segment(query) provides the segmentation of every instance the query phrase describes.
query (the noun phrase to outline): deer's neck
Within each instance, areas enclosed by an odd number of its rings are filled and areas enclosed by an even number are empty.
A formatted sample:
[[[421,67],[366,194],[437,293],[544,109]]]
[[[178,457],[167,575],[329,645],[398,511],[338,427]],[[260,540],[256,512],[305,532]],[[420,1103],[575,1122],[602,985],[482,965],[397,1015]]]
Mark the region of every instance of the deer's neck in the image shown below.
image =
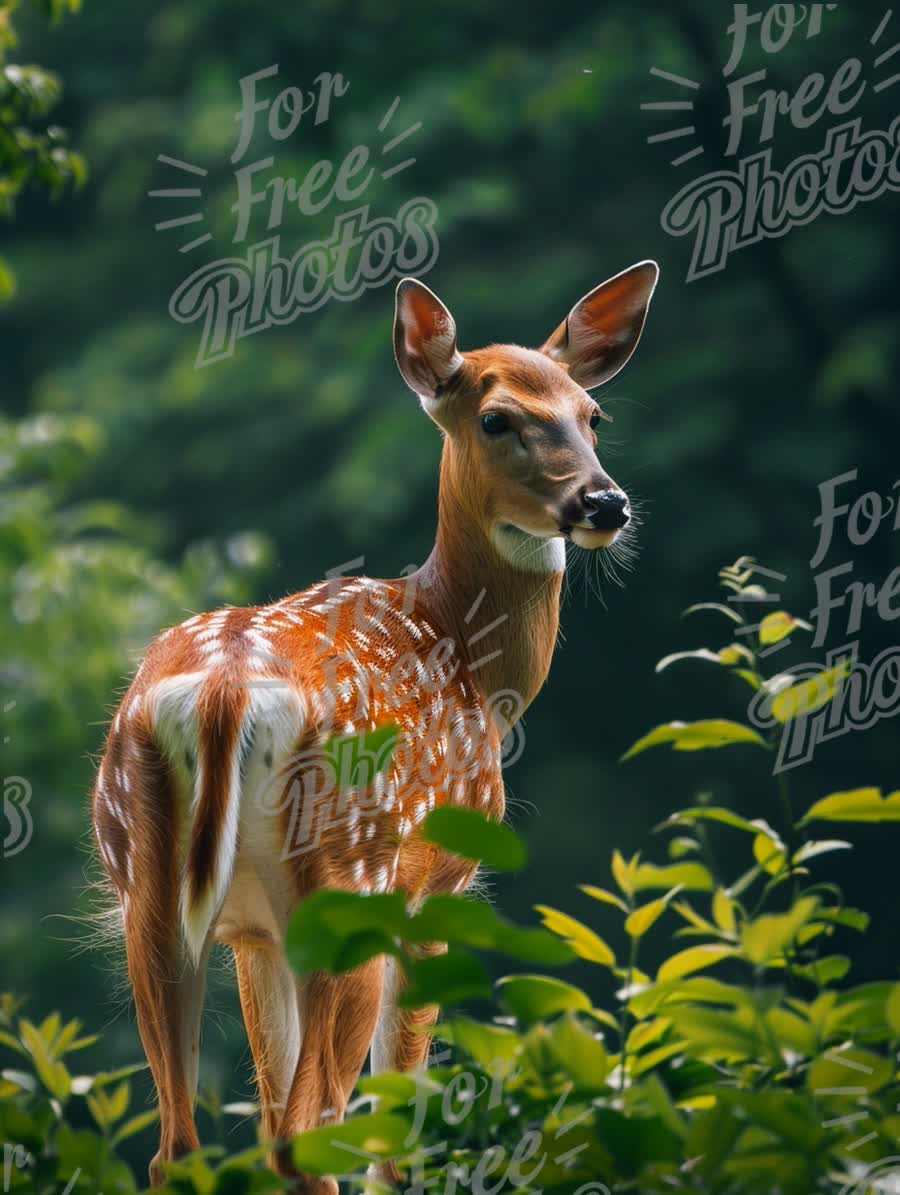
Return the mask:
[[[442,463],[438,527],[434,550],[415,578],[418,599],[448,636],[452,636],[476,683],[488,698],[508,689],[519,695],[525,709],[545,684],[558,634],[560,593],[565,567],[565,555],[562,540],[539,540],[508,526],[489,533],[483,523],[484,511],[477,508],[477,488],[456,470],[447,445]]]

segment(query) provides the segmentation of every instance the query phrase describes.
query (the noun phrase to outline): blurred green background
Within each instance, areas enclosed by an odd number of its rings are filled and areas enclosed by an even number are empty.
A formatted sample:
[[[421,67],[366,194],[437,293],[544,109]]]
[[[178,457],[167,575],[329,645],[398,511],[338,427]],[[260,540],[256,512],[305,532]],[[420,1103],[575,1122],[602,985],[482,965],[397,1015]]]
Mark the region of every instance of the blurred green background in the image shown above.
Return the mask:
[[[218,603],[267,600],[310,584],[340,563],[364,555],[366,572],[389,577],[427,556],[434,532],[439,437],[397,375],[391,352],[392,287],[386,285],[238,342],[232,358],[197,370],[198,325],[176,324],[167,311],[170,294],[193,269],[233,253],[234,149],[241,77],[277,62],[279,85],[309,86],[322,71],[340,72],[350,85],[326,123],[303,120],[291,139],[272,145],[262,127],[247,160],[275,153],[275,173],[301,178],[319,158],[338,162],[355,144],[383,145],[377,123],[399,95],[391,133],[421,122],[404,146],[416,164],[366,191],[373,216],[394,214],[406,199],[425,195],[438,206],[439,258],[426,279],[456,314],[463,349],[498,340],[538,345],[583,292],[638,259],[657,258],[663,274],[642,343],[630,367],[599,396],[615,420],[600,444],[603,463],[642,507],[641,558],[623,588],[578,576],[567,592],[561,641],[548,686],[527,715],[525,756],[508,774],[511,819],[532,846],[525,875],[490,884],[503,911],[527,921],[537,900],[596,917],[574,884],[603,881],[611,846],[662,856],[650,829],[704,787],[749,815],[779,820],[766,760],[739,749],[693,757],[659,751],[619,766],[621,753],[655,722],[720,714],[722,675],[698,662],[652,677],[655,661],[670,650],[723,643],[721,623],[678,620],[685,605],[715,596],[715,570],[744,552],[786,574],[784,606],[805,615],[815,601],[812,569],[820,481],[858,468],[859,488],[888,493],[898,469],[896,196],[892,194],[734,253],[723,272],[686,284],[691,238],[672,239],[659,224],[666,201],[691,178],[724,165],[723,82],[731,7],[708,0],[542,4],[505,10],[469,0],[425,4],[203,0],[92,1],[54,27],[28,8],[16,15],[21,44],[9,60],[39,62],[63,77],[65,97],[52,114],[90,164],[87,185],[55,201],[25,193],[12,222],[0,225],[0,253],[16,277],[17,292],[0,307],[2,663],[4,772],[32,785],[33,840],[3,863],[2,984],[29,995],[33,1016],[57,1007],[108,1031],[94,1069],[136,1058],[137,1039],[114,947],[91,947],[87,796],[108,716],[145,643],[163,626]],[[796,32],[779,55],[766,55],[752,36],[741,70],[769,69],[769,83],[793,90],[815,69],[829,79],[846,56],[859,53],[867,80],[877,78],[870,39],[885,9],[859,2],[826,12],[817,38]],[[824,744],[791,778],[804,799],[863,784],[898,787],[895,719]],[[896,916],[896,846],[875,829],[837,872],[850,901],[873,911],[873,928],[854,963],[857,981],[881,968]],[[212,992],[204,1077],[236,1098],[251,1091],[235,998],[226,982]],[[899,558],[889,523],[862,549],[838,537],[825,564],[854,561],[853,580],[881,582]],[[827,115],[810,130],[779,120],[772,143],[777,165],[818,149],[836,118]],[[330,233],[340,202],[313,218],[290,211],[281,229],[283,252]],[[202,199],[178,203],[148,197],[147,191],[196,183],[157,160],[160,153],[203,167]],[[869,86],[856,111],[866,128],[888,128],[900,92]],[[693,113],[640,110],[642,104],[686,98],[652,66],[698,81]],[[896,627],[867,611],[859,636],[864,661],[897,639]],[[692,120],[696,138],[647,144],[647,137]],[[202,209],[204,223],[155,232],[154,223]],[[744,717],[747,689],[732,681],[730,716]],[[696,141],[706,153],[677,168],[669,162]],[[177,248],[204,230],[214,239],[186,255]],[[828,646],[851,640],[836,612]],[[815,659],[806,643],[796,643],[783,659]],[[249,239],[267,235],[260,206]]]

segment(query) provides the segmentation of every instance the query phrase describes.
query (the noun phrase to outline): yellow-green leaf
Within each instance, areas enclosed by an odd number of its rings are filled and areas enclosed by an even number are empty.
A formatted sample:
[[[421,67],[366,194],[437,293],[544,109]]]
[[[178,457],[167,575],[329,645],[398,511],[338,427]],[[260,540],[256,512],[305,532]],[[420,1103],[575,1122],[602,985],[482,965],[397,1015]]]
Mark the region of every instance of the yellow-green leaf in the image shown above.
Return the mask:
[[[783,844],[766,833],[760,833],[754,838],[753,845],[754,856],[762,868],[771,875],[776,875],[782,870],[786,857],[786,852]]]
[[[712,905],[713,916],[719,928],[726,934],[734,934],[736,927],[736,922],[733,902],[724,889],[718,888],[714,895]]]
[[[669,744],[677,751],[691,751],[722,747],[733,744],[746,743],[766,747],[766,743],[758,733],[748,726],[725,719],[711,719],[688,723],[677,721],[658,726],[634,744],[622,758],[626,760],[654,746]]]
[[[667,901],[660,899],[656,899],[636,910],[630,914],[625,923],[626,932],[633,938],[639,938],[645,934],[665,911]]]
[[[611,1068],[611,1063],[602,1041],[581,1024],[570,1011],[557,1020],[550,1030],[549,1039],[553,1053],[578,1090],[597,1091],[604,1087],[606,1078]]]
[[[815,803],[806,814],[804,821],[819,820],[849,822],[868,822],[872,823],[900,821],[900,789],[883,799],[879,788],[869,787],[832,794]]]
[[[611,865],[611,871],[614,879],[624,894],[630,897],[633,893],[633,876],[637,866],[637,856],[627,863],[619,850],[615,849],[612,856]]]
[[[790,686],[777,694],[772,700],[772,714],[776,720],[783,723],[801,716],[805,716],[826,705],[832,700],[843,682],[851,672],[853,666],[851,660],[843,660],[833,668],[821,672],[809,679]]]
[[[535,910],[541,914],[543,925],[566,941],[579,956],[589,961],[611,967],[615,965],[615,956],[609,946],[592,930],[574,918],[548,906],[538,905]]]
[[[782,954],[785,949],[796,937],[800,929],[810,921],[818,905],[818,900],[812,896],[799,899],[788,913],[777,915],[765,915],[744,926],[742,930],[742,942],[745,953],[752,963],[761,964],[771,961]]]
[[[807,1085],[813,1093],[827,1094],[833,1098],[836,1089],[859,1088],[867,1092],[876,1091],[891,1081],[893,1069],[889,1060],[879,1055],[854,1047],[841,1048],[835,1047],[814,1061],[807,1072]]]
[[[633,887],[636,892],[651,889],[669,889],[677,887],[682,889],[696,891],[712,891],[714,882],[709,870],[702,864],[692,861],[659,866],[648,863],[640,864],[636,869],[633,879]]]
[[[760,644],[764,646],[772,645],[786,638],[797,628],[811,630],[811,625],[803,620],[795,618],[785,611],[774,611],[761,620],[758,631]]]
[[[718,657],[720,663],[726,666],[732,666],[740,662],[742,659],[751,662],[752,660],[752,653],[744,645],[733,643],[719,650]]]
[[[711,966],[728,957],[733,957],[737,950],[731,946],[715,944],[704,944],[688,948],[673,955],[662,964],[657,975],[657,984],[678,979]]]
[[[579,885],[580,889],[587,895],[600,902],[615,906],[623,912],[627,913],[628,909],[627,905],[620,897],[609,891],[601,888],[590,885]]]
[[[886,1003],[886,1018],[895,1036],[900,1036],[900,983],[894,985]]]

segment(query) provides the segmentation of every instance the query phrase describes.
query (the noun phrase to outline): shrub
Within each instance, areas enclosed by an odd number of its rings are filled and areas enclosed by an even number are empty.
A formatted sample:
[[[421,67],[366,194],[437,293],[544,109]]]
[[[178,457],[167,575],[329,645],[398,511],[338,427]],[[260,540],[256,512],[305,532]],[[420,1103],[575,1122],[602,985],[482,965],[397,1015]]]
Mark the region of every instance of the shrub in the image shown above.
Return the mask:
[[[783,774],[775,779],[784,817],[779,829],[699,797],[657,827],[670,837],[664,862],[612,852],[610,886],[581,889],[619,923],[604,935],[565,912],[540,904],[541,927],[514,927],[483,903],[462,897],[432,897],[410,915],[401,897],[319,892],[298,910],[289,935],[288,954],[297,971],[346,971],[376,953],[392,953],[409,972],[409,1004],[440,1001],[445,1008],[493,993],[500,1007],[490,1022],[447,1011],[438,1034],[451,1047],[426,1074],[364,1077],[347,1123],[306,1133],[293,1142],[297,1164],[318,1173],[354,1173],[369,1158],[397,1158],[408,1191],[703,1192],[712,1195],[759,1195],[889,1191],[900,1173],[897,1054],[900,1043],[900,983],[848,984],[851,959],[834,946],[868,929],[868,915],[848,906],[821,869],[830,852],[851,849],[847,841],[812,837],[818,824],[900,821],[900,792],[883,798],[875,787],[827,795],[797,816]],[[30,1060],[31,1072],[4,1071],[2,1138],[31,1153],[29,1165],[13,1169],[12,1188],[50,1190],[80,1169],[92,1190],[132,1190],[130,1174],[114,1156],[118,1141],[145,1125],[151,1114],[128,1120],[128,1071],[87,1080],[70,1078],[62,1058],[86,1043],[77,1026],[19,1021],[16,1036],[7,1005],[2,1042]],[[750,687],[765,706],[771,732],[721,718],[655,727],[624,758],[667,744],[681,751],[720,749],[773,751],[778,728],[834,702],[849,671],[842,665],[801,680],[787,672],[766,677],[760,651],[806,626],[781,610],[752,625],[747,612],[768,595],[752,579],[752,561],[741,560],[720,574],[730,600],[694,608],[714,611],[735,626],[736,642],[665,658],[660,669],[689,658],[716,665]],[[425,822],[425,833],[435,842],[496,867],[521,867],[525,853],[515,834],[461,811],[442,810]],[[171,1192],[257,1190],[280,1182],[262,1166],[260,1150],[224,1161],[208,1150],[171,1167]],[[551,975],[512,974],[492,987],[477,952],[488,950],[547,967],[580,957],[614,980],[614,1003]],[[641,967],[645,938],[669,931],[677,947],[651,975]],[[98,1131],[76,1134],[65,1123],[67,1100],[76,1094],[86,1099]],[[733,879],[722,875],[720,843],[727,834],[739,842],[746,866]],[[447,957],[417,961],[403,947],[434,939],[450,942]]]

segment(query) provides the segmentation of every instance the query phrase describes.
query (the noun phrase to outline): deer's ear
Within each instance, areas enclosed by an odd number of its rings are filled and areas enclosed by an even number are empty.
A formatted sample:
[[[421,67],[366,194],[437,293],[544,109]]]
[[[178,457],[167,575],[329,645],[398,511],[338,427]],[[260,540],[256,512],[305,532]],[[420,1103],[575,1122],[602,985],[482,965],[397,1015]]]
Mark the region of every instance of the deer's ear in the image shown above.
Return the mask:
[[[585,389],[591,389],[612,378],[628,361],[639,340],[659,273],[658,267],[654,261],[644,261],[633,266],[598,286],[581,299],[542,347],[541,351],[567,367],[573,380]]]
[[[397,285],[394,330],[394,350],[399,369],[408,386],[423,399],[435,400],[439,390],[458,370],[465,362],[457,347],[455,322],[447,308],[427,286],[412,278],[405,278]]]

